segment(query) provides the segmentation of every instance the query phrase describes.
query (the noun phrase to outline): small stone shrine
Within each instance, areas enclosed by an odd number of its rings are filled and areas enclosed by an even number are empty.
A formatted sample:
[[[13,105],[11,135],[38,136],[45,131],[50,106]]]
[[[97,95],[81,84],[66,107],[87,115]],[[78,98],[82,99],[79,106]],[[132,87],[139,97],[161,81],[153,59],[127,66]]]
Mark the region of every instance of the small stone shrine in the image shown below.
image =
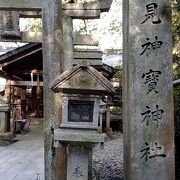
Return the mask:
[[[18,12],[14,11],[1,11],[0,14],[0,21],[2,21],[2,24],[0,24],[1,27],[0,34],[3,38],[7,39],[12,38],[10,39],[15,39],[20,38],[20,34],[19,21],[19,16]]]
[[[4,133],[7,132],[8,128],[7,126],[8,126],[7,118],[8,119],[7,117],[9,112],[9,108],[8,105],[3,104],[5,105],[0,105],[0,133]]]
[[[56,147],[67,146],[68,155],[67,156],[67,180],[80,179],[84,180],[88,179],[88,171],[91,170],[91,165],[89,159],[91,159],[92,154],[92,148],[99,144],[103,143],[105,138],[104,134],[98,133],[99,126],[100,106],[100,100],[103,95],[115,93],[114,87],[111,84],[104,76],[91,66],[83,65],[77,65],[58,76],[54,81],[50,83],[50,87],[53,92],[57,93],[61,96],[63,100],[62,105],[62,122],[59,129],[54,129],[54,146]]]

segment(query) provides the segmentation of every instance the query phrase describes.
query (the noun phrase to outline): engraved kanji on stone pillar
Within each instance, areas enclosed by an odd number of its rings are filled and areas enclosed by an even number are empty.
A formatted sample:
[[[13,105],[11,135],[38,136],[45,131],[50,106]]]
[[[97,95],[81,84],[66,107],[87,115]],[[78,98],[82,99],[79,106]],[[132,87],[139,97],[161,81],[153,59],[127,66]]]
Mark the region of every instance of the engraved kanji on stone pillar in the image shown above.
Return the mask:
[[[124,149],[124,171],[125,179],[130,180],[143,180],[147,179],[160,180],[175,180],[174,163],[174,130],[173,107],[173,92],[172,69],[172,60],[171,9],[170,0],[159,1],[155,0],[151,1],[133,0],[124,0],[123,11],[124,19],[124,45],[123,49],[124,53],[124,98],[123,102],[124,106],[123,125]]]

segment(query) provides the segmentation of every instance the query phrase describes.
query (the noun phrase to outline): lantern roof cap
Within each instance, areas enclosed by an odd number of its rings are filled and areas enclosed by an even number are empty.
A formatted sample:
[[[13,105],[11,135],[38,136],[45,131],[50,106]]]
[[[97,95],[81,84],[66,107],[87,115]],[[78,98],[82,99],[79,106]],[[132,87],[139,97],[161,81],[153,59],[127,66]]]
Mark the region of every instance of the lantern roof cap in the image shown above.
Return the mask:
[[[107,94],[111,94],[115,92],[115,89],[109,80],[108,80],[99,72],[91,66],[88,66],[85,62],[80,65],[77,65],[68,70],[67,70],[54,79],[49,85],[49,86],[53,92],[57,93],[61,92],[69,94],[75,93],[73,94],[102,94],[100,95]]]

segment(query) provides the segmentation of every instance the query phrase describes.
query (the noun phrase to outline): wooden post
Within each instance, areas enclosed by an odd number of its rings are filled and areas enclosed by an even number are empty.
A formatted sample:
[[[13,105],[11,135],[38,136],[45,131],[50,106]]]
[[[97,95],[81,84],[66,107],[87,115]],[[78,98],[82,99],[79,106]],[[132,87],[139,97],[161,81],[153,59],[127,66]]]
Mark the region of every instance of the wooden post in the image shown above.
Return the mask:
[[[124,66],[124,79],[123,98],[124,113],[123,117],[124,157],[124,171],[125,179],[130,180],[151,180],[175,180],[174,165],[174,140],[173,99],[172,92],[173,94],[172,67],[172,51],[171,18],[171,7],[170,0],[158,1],[124,0],[123,11],[124,44],[123,48]]]
[[[110,132],[111,131],[110,124],[110,107],[108,104],[106,108],[107,109],[106,112],[106,132]]]
[[[53,146],[53,130],[58,127],[61,121],[61,100],[58,95],[57,95],[50,90],[48,86],[51,81],[60,74],[63,70],[63,43],[62,20],[62,4],[61,0],[44,0],[43,3],[42,15],[43,21],[43,64],[44,80],[43,78],[44,84],[44,135],[45,139],[44,143],[45,153],[45,180],[53,180],[57,179],[64,180],[66,179],[66,169],[65,150],[61,149],[55,150]]]

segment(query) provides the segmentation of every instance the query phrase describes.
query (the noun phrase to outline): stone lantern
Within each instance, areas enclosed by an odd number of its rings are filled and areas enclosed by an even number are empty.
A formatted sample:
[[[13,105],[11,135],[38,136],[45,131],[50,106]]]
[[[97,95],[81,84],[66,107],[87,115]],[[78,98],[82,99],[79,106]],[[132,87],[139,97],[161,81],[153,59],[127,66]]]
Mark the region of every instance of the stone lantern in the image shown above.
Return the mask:
[[[100,127],[99,123],[100,111],[100,101],[103,96],[113,94],[115,90],[111,83],[100,73],[97,70],[90,66],[84,65],[78,65],[66,71],[59,76],[50,83],[50,87],[54,93],[58,93],[62,98],[62,122],[59,128],[54,130],[54,143],[55,147],[70,146],[68,155],[67,160],[67,179],[78,179],[78,172],[76,172],[77,168],[76,165],[80,170],[82,176],[83,174],[83,180],[87,179],[88,175],[88,161],[89,155],[93,147],[104,142],[105,135],[98,132]]]
[[[20,38],[19,20],[19,13],[15,11],[3,11],[2,13],[1,11],[2,19],[2,24],[3,22],[2,28],[2,32],[0,34],[2,37],[7,39],[9,38],[13,38],[15,39]]]

